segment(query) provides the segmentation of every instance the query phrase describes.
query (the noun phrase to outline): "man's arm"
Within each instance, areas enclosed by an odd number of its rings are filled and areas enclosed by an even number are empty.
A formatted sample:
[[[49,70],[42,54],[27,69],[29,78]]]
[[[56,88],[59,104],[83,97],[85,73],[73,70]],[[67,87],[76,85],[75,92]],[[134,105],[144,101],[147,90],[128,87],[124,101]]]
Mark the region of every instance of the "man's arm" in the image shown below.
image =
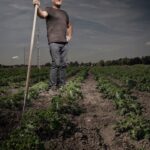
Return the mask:
[[[67,28],[67,33],[66,37],[68,42],[71,40],[72,36],[73,28],[71,24],[69,23],[68,27]]]
[[[40,1],[38,0],[33,0],[33,4],[34,6],[37,5],[38,6],[37,15],[41,18],[46,18],[48,16],[48,12],[41,9],[40,6]]]

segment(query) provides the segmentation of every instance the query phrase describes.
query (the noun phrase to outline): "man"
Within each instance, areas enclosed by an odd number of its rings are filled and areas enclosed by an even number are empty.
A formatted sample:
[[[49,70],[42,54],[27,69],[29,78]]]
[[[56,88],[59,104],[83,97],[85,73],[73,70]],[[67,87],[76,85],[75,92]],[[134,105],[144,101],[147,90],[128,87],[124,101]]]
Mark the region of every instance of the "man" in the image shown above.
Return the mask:
[[[33,0],[33,5],[37,5],[38,6],[38,10],[37,13],[40,18],[46,19],[47,30],[47,34],[48,42],[50,50],[50,53],[52,60],[51,68],[50,73],[50,85],[51,89],[55,89],[54,90],[61,86],[63,86],[65,83],[65,76],[66,65],[67,45],[70,40],[71,40],[72,34],[72,27],[69,21],[69,19],[68,15],[65,11],[60,9],[63,0],[52,0],[52,7],[46,7],[43,11],[40,7],[40,1],[38,0]]]

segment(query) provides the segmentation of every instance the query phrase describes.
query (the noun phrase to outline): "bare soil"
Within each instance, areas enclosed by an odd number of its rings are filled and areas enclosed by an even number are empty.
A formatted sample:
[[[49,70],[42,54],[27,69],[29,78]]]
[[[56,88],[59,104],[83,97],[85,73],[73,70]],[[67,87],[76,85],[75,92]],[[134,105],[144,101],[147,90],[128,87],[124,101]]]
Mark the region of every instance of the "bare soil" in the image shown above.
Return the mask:
[[[147,140],[140,141],[138,142],[131,139],[130,138],[128,134],[126,133],[119,135],[116,134],[114,129],[113,128],[116,122],[121,119],[114,107],[112,101],[107,99],[104,99],[102,94],[97,91],[96,86],[96,82],[91,74],[86,81],[82,84],[82,91],[84,98],[80,102],[80,107],[85,110],[85,112],[78,116],[73,116],[72,121],[76,126],[76,128],[73,133],[69,136],[64,138],[65,137],[60,137],[47,142],[46,144],[47,150],[51,149],[60,150],[139,150],[144,147],[145,149],[143,150],[149,150],[150,144]]]
[[[55,92],[51,90],[47,91],[46,91],[39,94],[38,99],[33,101],[32,105],[32,109],[46,109],[50,104],[53,96],[57,95],[59,93],[57,91]],[[31,107],[28,108],[31,109]]]

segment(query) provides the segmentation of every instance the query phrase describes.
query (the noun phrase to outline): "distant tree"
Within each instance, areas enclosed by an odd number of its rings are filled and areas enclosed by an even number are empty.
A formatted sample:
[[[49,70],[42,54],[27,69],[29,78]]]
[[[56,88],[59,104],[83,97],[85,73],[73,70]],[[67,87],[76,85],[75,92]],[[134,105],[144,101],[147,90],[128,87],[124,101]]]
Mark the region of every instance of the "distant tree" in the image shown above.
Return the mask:
[[[124,57],[126,58],[120,58],[116,60],[109,60],[105,61],[101,60],[97,63],[98,66],[102,66],[107,65],[105,66],[116,65],[128,65],[143,64],[150,64],[150,56],[146,56],[141,58],[140,57],[130,58]]]
[[[93,63],[90,62],[86,63],[86,66],[91,66],[92,64]]]
[[[69,66],[79,66],[79,63],[77,61],[73,62],[71,62],[73,61],[69,62]]]
[[[100,60],[98,64],[101,66],[104,66],[105,65],[104,60]]]
[[[44,66],[50,66],[52,65],[48,62],[47,64],[46,62]]]
[[[133,57],[133,64],[141,64],[142,62],[140,58],[139,57],[135,57],[134,59]]]
[[[80,64],[80,66],[84,66],[85,65],[82,61]]]
[[[96,63],[92,63],[91,66],[96,66]]]
[[[73,66],[73,62],[71,62],[73,61],[69,62],[69,66]]]
[[[108,66],[112,65],[112,63],[109,59],[108,61],[106,61],[104,65]]]
[[[126,57],[122,59],[122,65],[129,65],[130,63],[130,59]]]
[[[74,66],[79,66],[79,64],[76,60],[74,63]]]
[[[121,64],[119,60],[113,60],[111,61],[112,65],[120,65]]]
[[[150,64],[150,56],[146,56],[141,58],[142,64]]]

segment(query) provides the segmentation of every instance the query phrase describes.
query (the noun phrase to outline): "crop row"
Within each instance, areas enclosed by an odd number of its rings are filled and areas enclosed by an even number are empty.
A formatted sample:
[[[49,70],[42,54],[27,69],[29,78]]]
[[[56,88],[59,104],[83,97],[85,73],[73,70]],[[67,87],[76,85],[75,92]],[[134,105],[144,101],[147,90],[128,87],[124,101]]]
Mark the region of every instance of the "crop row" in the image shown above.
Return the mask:
[[[0,108],[11,109],[15,110],[16,109],[21,109],[23,104],[24,95],[24,91],[22,88],[19,92],[13,95],[11,95],[3,97],[0,98]],[[37,98],[39,93],[40,92],[44,91],[48,89],[48,83],[42,82],[40,82],[36,84],[31,87],[30,87],[27,101],[28,103],[29,104],[32,100]]]
[[[140,104],[136,100],[134,96],[133,98],[130,94],[130,91],[126,89],[119,86],[108,79],[98,72],[94,72],[95,76],[97,80],[97,87],[100,92],[104,93],[105,97],[106,97],[113,100],[113,102],[120,115],[122,115],[124,119],[119,121],[116,125],[115,128],[116,132],[121,133],[125,132],[129,132],[130,136],[134,139],[139,140],[144,138],[148,138],[150,141],[150,120],[144,119],[142,116],[142,108]]]
[[[11,83],[11,87],[9,86],[1,87],[0,90],[0,108],[19,108],[22,103],[20,100],[23,99],[23,88],[24,87],[20,86],[16,89],[15,86],[12,85],[16,83]],[[39,82],[39,78],[45,82],[45,80],[48,80],[48,75],[45,75],[45,72],[40,74],[41,77],[38,78],[38,76],[32,79],[32,84],[30,81],[30,85],[34,86],[33,87],[37,87],[37,91],[35,88],[34,93],[35,91],[39,92],[38,87],[38,86],[40,87],[44,85],[43,81]],[[67,78],[72,76],[79,72],[82,69],[78,67],[74,68],[76,67],[72,68],[74,67],[69,67],[67,70]],[[16,91],[15,94],[12,93],[13,89]],[[34,85],[33,84],[34,82],[39,83]],[[44,86],[48,86],[47,84]],[[32,90],[34,88],[31,88],[31,89]],[[32,97],[31,99],[33,99]],[[30,94],[30,91],[29,92]]]
[[[23,84],[26,79],[26,74],[27,68],[15,68],[13,71],[12,68],[6,68],[4,69],[3,69],[0,75],[0,86],[12,86],[15,82],[15,84],[17,87],[21,85],[23,85]],[[31,73],[31,83],[33,84],[38,82],[40,81],[38,80],[43,81],[49,78],[49,67],[43,67],[39,70],[38,68],[32,68]],[[67,70],[67,75],[70,76],[74,75],[80,68],[78,67],[68,67]],[[16,73],[13,73],[14,72]]]
[[[8,150],[10,149],[15,150],[17,149],[22,150],[26,150],[45,149],[45,141],[49,141],[49,144],[46,146],[50,149],[54,149],[54,143],[50,142],[51,139],[56,138],[59,136],[61,136],[65,138],[67,135],[72,133],[74,126],[70,119],[70,115],[77,115],[81,112],[81,108],[79,107],[78,102],[83,97],[81,91],[81,82],[86,78],[85,73],[87,76],[87,69],[83,69],[85,70],[80,71],[74,80],[70,81],[63,87],[61,89],[59,94],[53,97],[50,105],[47,109],[41,110],[30,110],[25,113],[21,121],[21,125],[11,133],[11,135],[6,140],[1,143],[2,147],[2,149]]]
[[[119,80],[123,82],[123,84],[124,84],[130,88],[135,88],[141,91],[146,91],[150,92],[150,66],[148,65],[136,65],[132,66],[110,66],[98,68],[94,68],[100,71],[103,75],[111,77]]]
[[[0,80],[0,86],[9,86],[13,83],[19,83],[23,81],[25,81],[26,77],[26,74],[27,68],[23,67],[23,68],[18,67],[20,68],[4,68],[1,73]],[[34,83],[36,83],[39,79],[42,80],[46,80],[44,79],[48,77],[48,67],[43,67],[43,69],[42,67],[39,71],[38,68],[32,68],[31,73],[31,79],[33,80],[30,80]]]
[[[12,95],[12,94],[4,96],[1,96],[0,101],[0,108],[16,109],[21,109],[23,101],[24,94],[24,90],[21,88],[19,92],[15,94]],[[39,92],[44,91],[48,89],[48,83],[44,82],[40,82],[35,84],[31,87],[30,86],[29,92],[28,103],[32,101],[32,100],[37,98]],[[72,72],[67,75],[69,76],[75,74],[75,72],[71,71]],[[78,71],[76,70],[75,70],[76,72]],[[2,89],[1,92],[3,92]]]

